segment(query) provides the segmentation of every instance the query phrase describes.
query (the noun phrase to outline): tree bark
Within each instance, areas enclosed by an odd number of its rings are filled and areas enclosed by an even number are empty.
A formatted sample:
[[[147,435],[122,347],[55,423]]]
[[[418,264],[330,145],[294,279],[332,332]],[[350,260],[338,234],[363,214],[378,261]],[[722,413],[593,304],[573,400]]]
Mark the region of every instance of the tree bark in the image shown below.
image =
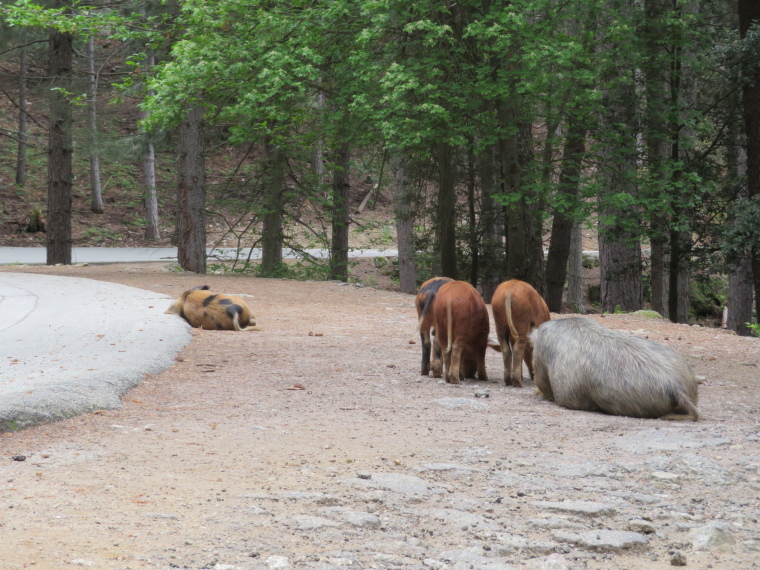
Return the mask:
[[[747,157],[747,191],[749,200],[760,200],[760,61],[756,60],[750,72],[750,77],[746,77],[742,88]],[[753,24],[760,25],[760,3],[755,0],[739,0],[738,5],[740,37],[745,38],[749,29]],[[756,303],[760,296],[760,247],[753,247],[751,251],[753,281]]]
[[[745,324],[752,322],[753,287],[752,278],[752,260],[749,252],[745,252],[729,270],[729,290],[727,308],[726,328],[735,331],[741,336],[751,336],[751,329]]]
[[[265,209],[264,214],[262,234],[262,252],[261,275],[267,277],[274,277],[282,262],[282,219],[285,177],[285,154],[283,149],[267,141],[265,148],[267,164]]]
[[[611,240],[605,230],[600,228],[599,238],[601,283],[600,293],[602,311],[612,313],[621,310],[626,312],[640,310],[642,306],[641,255],[640,243],[628,242],[619,238]]]
[[[573,216],[562,211],[558,211],[554,214],[546,267],[546,277],[547,287],[545,300],[551,312],[561,313],[563,292],[566,280],[571,238],[574,225]],[[569,204],[573,209],[578,196],[583,156],[585,152],[585,143],[586,131],[585,122],[573,113],[569,118],[568,132],[563,151],[562,164],[558,186],[558,192],[565,203]]]
[[[98,75],[95,70],[94,41],[94,36],[89,36],[86,46],[86,55],[89,73],[88,92],[88,126],[90,138],[90,146],[89,153],[90,165],[91,211],[98,214],[102,214],[104,209],[101,186],[97,116]]]
[[[478,223],[477,216],[478,206],[476,202],[476,183],[474,147],[473,141],[470,139],[467,143],[467,186],[468,208],[468,217],[469,225],[467,238],[470,252],[470,276],[469,283],[475,287],[478,285],[480,256]]]
[[[206,274],[205,170],[204,154],[204,124],[202,107],[198,106],[188,111],[179,128],[179,170],[177,232],[178,240],[178,258],[180,266],[187,271]]]
[[[728,271],[729,277],[729,289],[725,314],[725,325],[727,329],[734,330],[739,336],[752,336],[752,331],[746,324],[752,322],[753,293],[752,270],[752,260],[751,251],[744,249],[729,265]],[[746,153],[741,144],[740,121],[732,121],[727,135],[726,166],[728,178],[732,181],[738,181],[746,177]],[[734,199],[747,197],[746,186],[737,183],[738,191]],[[740,103],[737,99],[731,103]],[[737,223],[733,220],[728,223]],[[742,106],[737,104],[737,109]]]
[[[339,145],[335,152],[333,171],[332,198],[332,234],[330,258],[330,278],[348,282],[348,253],[349,231],[349,204],[350,194],[349,171],[349,144],[345,142]]]
[[[505,262],[505,249],[503,243],[504,227],[501,215],[502,207],[494,198],[500,191],[497,162],[497,152],[493,146],[489,146],[480,154],[478,162],[478,174],[481,190],[481,216],[483,228],[483,234],[480,265],[482,292],[485,302],[489,304],[494,293],[506,271]]]
[[[391,166],[393,181],[393,189],[394,211],[396,221],[400,287],[401,293],[415,294],[417,289],[416,276],[414,234],[414,220],[413,193],[407,179],[406,164],[402,157],[394,157]]]
[[[665,71],[667,68],[662,59],[668,55],[663,44],[665,4],[663,0],[644,0],[645,18],[641,27],[641,32],[646,56],[643,65],[646,99],[646,117],[644,134],[646,146],[646,160],[651,182],[646,191],[655,199],[659,193],[664,192],[663,183],[666,175],[663,170],[663,163],[668,155],[667,149],[669,136],[667,127],[668,123]],[[668,220],[659,215],[652,222],[649,234],[651,247],[650,261],[651,299],[652,309],[664,316],[668,315],[669,282],[668,263]]]
[[[25,182],[26,164],[27,110],[27,81],[28,77],[27,54],[26,47],[21,47],[19,55],[19,102],[18,139],[18,145],[16,166],[15,183],[20,186],[23,186]],[[22,42],[26,36],[24,33]]]
[[[73,35],[52,30],[49,37],[49,74],[52,79],[52,88],[49,93],[50,117],[49,122],[48,165],[48,177],[47,181],[48,201],[47,265],[71,264],[72,252],[71,220],[72,216],[72,116],[71,104],[66,97],[71,88],[73,45]]]
[[[545,207],[542,198],[532,196],[529,204],[525,189],[522,187],[523,173],[531,170],[535,164],[532,125],[526,121],[522,121],[518,132],[519,152],[518,157],[520,168],[521,203],[524,219],[524,237],[526,272],[525,280],[533,286],[542,297],[546,292],[544,249],[543,244],[543,214]]]
[[[155,157],[155,150],[151,133],[145,132],[145,147],[142,158],[143,185],[144,191],[144,203],[146,214],[145,239],[152,241],[156,241],[161,238],[160,231],[158,205],[156,186]],[[155,56],[151,54],[147,57],[146,64],[146,69],[149,70],[155,65]],[[141,119],[145,119],[149,116],[149,112],[145,111],[141,111]],[[153,95],[152,90],[148,95]]]
[[[435,148],[439,175],[439,197],[437,210],[438,232],[437,247],[440,257],[441,268],[440,272],[442,276],[458,279],[456,248],[456,177],[453,163],[451,146],[447,143],[438,143]]]
[[[505,225],[507,269],[507,278],[513,278],[527,281],[528,270],[526,254],[526,235],[524,203],[522,199],[516,199],[507,206]],[[508,196],[518,193],[520,188],[519,142],[515,114],[513,109],[502,107],[499,111],[499,119],[503,128],[513,130],[513,133],[502,138],[499,142],[500,163],[502,176],[503,193]]]
[[[567,292],[567,305],[571,313],[582,314],[586,313],[583,301],[583,281],[582,277],[583,263],[582,238],[582,224],[576,220],[573,224],[570,241],[570,250],[568,264],[567,281],[568,285]]]
[[[652,309],[664,317],[668,317],[669,295],[669,273],[665,270],[669,265],[669,244],[666,233],[666,222],[661,219],[654,219],[652,226],[652,230],[650,233],[651,253],[650,251],[651,283],[651,301]]]

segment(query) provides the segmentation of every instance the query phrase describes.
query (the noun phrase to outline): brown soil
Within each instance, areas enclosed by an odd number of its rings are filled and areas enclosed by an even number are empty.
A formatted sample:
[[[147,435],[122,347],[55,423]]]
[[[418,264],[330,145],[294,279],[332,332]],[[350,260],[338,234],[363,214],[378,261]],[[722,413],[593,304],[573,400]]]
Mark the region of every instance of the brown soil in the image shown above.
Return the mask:
[[[198,330],[172,367],[125,395],[122,409],[102,411],[0,437],[0,567],[5,568],[468,568],[669,568],[677,551],[684,554],[689,568],[752,568],[760,565],[760,413],[760,341],[719,331],[629,315],[594,316],[609,327],[626,329],[675,347],[705,379],[700,388],[701,422],[681,423],[608,416],[567,410],[538,398],[530,381],[521,389],[503,387],[501,356],[489,351],[487,365],[492,382],[472,381],[456,386],[421,377],[412,296],[350,285],[169,273],[161,265],[138,265],[1,269],[100,279],[174,295],[191,286],[206,282],[219,291],[248,294],[262,332],[219,332]],[[577,545],[560,533],[640,529],[648,524],[647,545],[621,548]],[[726,522],[734,542],[702,551],[693,550],[689,530],[715,520]],[[594,516],[554,509],[549,502],[591,500],[615,507]]]

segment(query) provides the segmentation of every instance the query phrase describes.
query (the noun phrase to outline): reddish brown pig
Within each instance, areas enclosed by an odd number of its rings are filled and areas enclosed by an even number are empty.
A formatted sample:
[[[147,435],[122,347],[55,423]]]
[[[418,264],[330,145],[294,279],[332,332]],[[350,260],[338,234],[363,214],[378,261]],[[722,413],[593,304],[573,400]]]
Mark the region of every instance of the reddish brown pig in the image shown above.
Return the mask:
[[[492,298],[492,307],[496,331],[504,362],[504,381],[507,386],[522,387],[522,362],[525,361],[532,379],[534,374],[532,358],[532,345],[528,343],[528,335],[532,330],[550,319],[550,312],[544,300],[529,283],[513,279],[500,284]]]
[[[448,383],[459,384],[462,379],[475,377],[476,372],[479,379],[488,380],[485,365],[485,354],[488,342],[489,326],[489,317],[484,301],[476,289],[466,281],[452,281],[441,285],[433,302],[433,326],[435,330],[435,342],[443,349],[444,377]]]
[[[418,292],[415,301],[418,317],[418,329],[420,334],[422,346],[422,354],[421,375],[428,376],[431,366],[431,328],[435,334],[433,323],[433,311],[431,310],[436,294],[442,285],[453,280],[446,277],[435,277],[424,282]],[[436,377],[440,377],[442,368],[441,359],[440,346],[436,345],[437,350],[433,351],[432,358],[432,368]]]
[[[187,320],[192,327],[214,330],[232,330],[239,331],[260,330],[256,325],[255,318],[245,300],[240,297],[222,294],[218,294],[208,291],[208,286],[204,285],[183,292],[177,300],[173,302],[165,312],[171,314],[178,314]]]

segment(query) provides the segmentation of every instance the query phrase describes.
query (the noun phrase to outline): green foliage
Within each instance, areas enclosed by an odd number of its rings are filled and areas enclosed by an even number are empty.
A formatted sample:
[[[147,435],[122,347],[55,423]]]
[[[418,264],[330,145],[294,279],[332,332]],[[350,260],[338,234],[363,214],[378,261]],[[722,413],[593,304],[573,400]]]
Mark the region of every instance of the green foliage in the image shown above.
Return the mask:
[[[745,323],[745,327],[746,325],[751,330],[753,335],[757,337],[760,337],[760,323]]]

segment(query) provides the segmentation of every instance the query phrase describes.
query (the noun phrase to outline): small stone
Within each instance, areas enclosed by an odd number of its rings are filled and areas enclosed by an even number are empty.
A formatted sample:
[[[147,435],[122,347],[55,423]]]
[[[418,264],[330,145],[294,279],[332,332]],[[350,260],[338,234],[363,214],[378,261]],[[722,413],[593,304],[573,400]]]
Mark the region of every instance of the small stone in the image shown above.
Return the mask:
[[[14,455],[13,457],[12,455],[12,460],[20,462],[22,462],[24,461],[28,458],[24,455]]]
[[[643,533],[644,534],[651,534],[655,533],[656,529],[652,523],[648,521],[639,519],[636,519],[629,521],[628,527],[630,531]]]
[[[363,472],[357,472],[357,476],[359,479],[370,480],[372,477],[371,473]]]
[[[686,557],[680,552],[675,552],[671,558],[670,562],[671,566],[687,566]]]
[[[690,532],[693,548],[699,551],[708,551],[717,549],[730,550],[732,545],[736,544],[736,541],[732,534],[728,531],[729,527],[728,523],[720,521],[713,521],[703,526],[694,528]]]

